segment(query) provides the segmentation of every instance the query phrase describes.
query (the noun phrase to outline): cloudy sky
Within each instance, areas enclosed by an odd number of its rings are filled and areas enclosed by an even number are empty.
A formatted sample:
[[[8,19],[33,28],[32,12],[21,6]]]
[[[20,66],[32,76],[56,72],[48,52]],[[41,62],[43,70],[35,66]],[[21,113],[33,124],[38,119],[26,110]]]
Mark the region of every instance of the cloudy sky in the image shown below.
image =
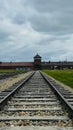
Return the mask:
[[[48,60],[55,61],[62,61],[64,60],[73,61],[73,0],[0,0],[0,61],[33,61],[33,56],[37,53],[38,53],[43,57],[42,60],[45,61],[50,61]]]

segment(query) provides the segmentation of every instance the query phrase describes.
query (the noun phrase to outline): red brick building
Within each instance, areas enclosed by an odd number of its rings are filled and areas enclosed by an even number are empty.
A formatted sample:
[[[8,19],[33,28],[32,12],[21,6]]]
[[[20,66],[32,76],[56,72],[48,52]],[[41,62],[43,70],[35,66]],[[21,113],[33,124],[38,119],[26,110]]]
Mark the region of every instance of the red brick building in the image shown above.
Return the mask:
[[[33,70],[48,69],[66,69],[64,68],[72,69],[73,67],[73,62],[66,62],[68,61],[62,62],[49,62],[51,61],[47,62],[42,62],[42,59],[40,55],[39,57],[38,53],[35,57],[34,55],[34,62],[0,62],[0,69],[9,69],[24,70],[28,70],[26,71]]]

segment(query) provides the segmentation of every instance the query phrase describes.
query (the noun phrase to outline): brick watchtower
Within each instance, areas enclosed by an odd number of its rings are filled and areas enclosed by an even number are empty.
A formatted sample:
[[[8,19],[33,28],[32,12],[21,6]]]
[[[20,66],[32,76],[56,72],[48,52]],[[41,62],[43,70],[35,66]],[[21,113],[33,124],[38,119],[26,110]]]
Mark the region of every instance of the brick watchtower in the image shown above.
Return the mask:
[[[41,68],[41,56],[39,56],[38,53],[35,57],[34,55],[34,69],[36,70],[40,70]]]

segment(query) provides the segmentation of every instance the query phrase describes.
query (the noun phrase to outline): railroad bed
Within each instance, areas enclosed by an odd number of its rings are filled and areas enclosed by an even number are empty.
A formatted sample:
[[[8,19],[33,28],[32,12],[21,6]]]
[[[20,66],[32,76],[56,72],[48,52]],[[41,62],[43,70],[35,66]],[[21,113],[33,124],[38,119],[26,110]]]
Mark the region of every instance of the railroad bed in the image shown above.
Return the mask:
[[[69,107],[66,111],[66,103],[64,108],[64,102],[60,101],[60,97],[59,99],[57,94],[56,96],[56,92],[54,92],[50,85],[44,79],[39,71],[36,71],[26,83],[21,86],[19,90],[15,91],[17,92],[13,94],[11,98],[7,99],[8,101],[6,102],[8,103],[3,106],[2,105],[2,110],[0,110],[0,125],[1,129],[3,128],[8,129],[8,127],[12,129],[10,130],[15,130],[11,128],[13,128],[17,126],[28,126],[28,129],[30,125],[31,126],[42,126],[40,127],[44,130],[46,128],[46,130],[50,127],[53,129],[53,127],[62,127],[66,129],[67,128],[72,129],[73,127],[73,117],[71,116],[72,110],[70,114],[70,112]],[[64,94],[68,93],[68,91],[63,91],[61,92],[65,92]],[[73,108],[73,104],[71,107]],[[33,128],[30,127],[32,130]],[[70,95],[73,96],[73,94]],[[73,103],[72,101],[71,105]],[[60,89],[61,91],[61,87]],[[63,87],[62,89],[63,90]],[[45,128],[44,127],[45,125]]]
[[[12,72],[10,73],[3,73],[1,74],[0,72],[0,80],[12,77],[19,74],[22,74],[22,72]]]

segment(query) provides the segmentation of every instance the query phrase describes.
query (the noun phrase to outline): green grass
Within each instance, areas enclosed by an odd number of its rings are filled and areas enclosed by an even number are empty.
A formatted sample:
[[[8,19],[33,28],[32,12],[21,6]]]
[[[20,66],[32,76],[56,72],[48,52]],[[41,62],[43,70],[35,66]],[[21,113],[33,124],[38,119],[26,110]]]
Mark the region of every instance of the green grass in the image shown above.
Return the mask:
[[[7,69],[9,70],[0,70],[0,73],[7,73],[18,72],[25,72],[22,70],[13,70]]]
[[[44,70],[42,71],[56,79],[57,80],[58,80],[67,85],[71,87],[72,89],[73,87],[73,70]]]

